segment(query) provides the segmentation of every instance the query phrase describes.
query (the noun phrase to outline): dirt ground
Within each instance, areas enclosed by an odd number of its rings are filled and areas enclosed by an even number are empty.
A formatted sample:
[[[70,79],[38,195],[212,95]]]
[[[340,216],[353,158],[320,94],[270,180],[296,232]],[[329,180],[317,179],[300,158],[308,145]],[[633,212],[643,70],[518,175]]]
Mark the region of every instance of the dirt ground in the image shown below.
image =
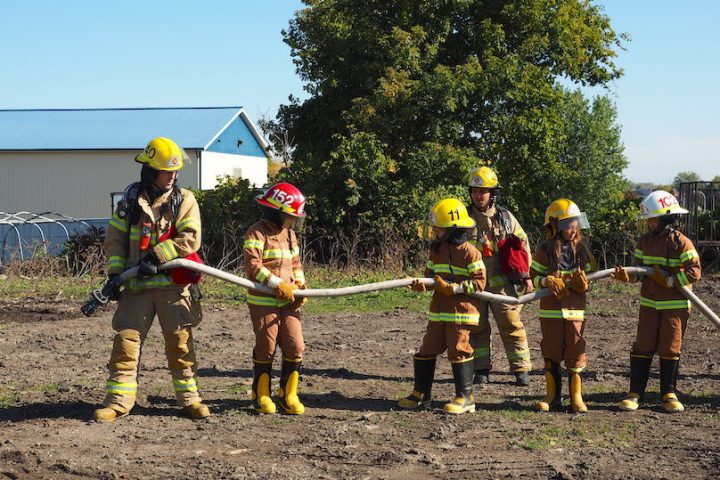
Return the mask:
[[[615,407],[628,386],[628,353],[635,332],[636,295],[605,292],[593,295],[586,330],[589,359],[585,385],[589,414],[535,413],[531,405],[544,394],[536,305],[524,310],[535,368],[529,389],[513,386],[499,339],[495,333],[493,384],[475,391],[478,413],[452,418],[441,413],[441,405],[453,395],[450,367],[445,358],[438,361],[433,411],[413,412],[397,411],[396,399],[411,392],[412,354],[421,338],[425,323],[422,315],[399,309],[374,315],[341,313],[304,318],[307,353],[300,394],[308,410],[302,417],[254,415],[250,406],[252,332],[246,308],[222,309],[205,304],[205,318],[196,332],[201,390],[214,415],[204,423],[179,416],[165,363],[159,326],[154,325],[144,347],[138,404],[131,415],[113,424],[99,424],[88,421],[102,397],[112,337],[109,310],[90,320],[79,315],[77,305],[43,299],[0,302],[0,479],[141,478],[274,478],[317,479],[545,478],[662,479],[717,478],[720,460],[720,364],[717,360],[720,333],[697,312],[690,318],[678,386],[687,412],[676,415],[663,414],[659,406],[657,363],[653,370],[647,404],[637,413],[620,412]],[[720,278],[703,282],[697,293],[719,312],[720,302],[715,298]]]

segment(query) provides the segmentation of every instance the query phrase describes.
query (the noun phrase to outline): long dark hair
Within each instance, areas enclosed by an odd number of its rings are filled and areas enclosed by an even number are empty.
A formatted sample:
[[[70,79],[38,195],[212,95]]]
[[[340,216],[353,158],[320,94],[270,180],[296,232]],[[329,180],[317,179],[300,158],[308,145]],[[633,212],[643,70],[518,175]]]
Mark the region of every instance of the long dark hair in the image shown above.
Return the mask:
[[[548,265],[549,271],[553,271],[560,270],[560,262],[562,254],[562,248],[564,241],[562,237],[562,232],[558,229],[553,237],[543,242],[541,248],[544,252],[548,260]],[[581,232],[579,230],[574,240],[570,242],[575,258],[575,267],[583,266],[590,261],[590,255]]]

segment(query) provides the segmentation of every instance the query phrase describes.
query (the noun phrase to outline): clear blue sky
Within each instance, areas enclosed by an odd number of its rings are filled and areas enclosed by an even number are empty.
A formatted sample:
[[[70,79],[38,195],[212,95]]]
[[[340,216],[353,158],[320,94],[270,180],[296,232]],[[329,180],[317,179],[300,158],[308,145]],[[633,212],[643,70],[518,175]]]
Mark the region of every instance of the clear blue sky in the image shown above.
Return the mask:
[[[256,121],[260,115],[273,115],[290,94],[303,96],[302,87],[280,33],[301,3],[295,0],[249,1],[213,1],[167,0],[108,2],[84,0],[0,1],[0,108],[51,108],[243,105]],[[626,75],[605,90],[589,90],[589,94],[608,93],[616,103],[630,165],[624,173],[632,181],[670,182],[677,172],[692,169],[708,179],[720,173],[720,92],[720,36],[717,32],[720,2],[709,0],[674,2],[667,0],[600,0],[617,32],[627,32],[632,38],[618,60]]]

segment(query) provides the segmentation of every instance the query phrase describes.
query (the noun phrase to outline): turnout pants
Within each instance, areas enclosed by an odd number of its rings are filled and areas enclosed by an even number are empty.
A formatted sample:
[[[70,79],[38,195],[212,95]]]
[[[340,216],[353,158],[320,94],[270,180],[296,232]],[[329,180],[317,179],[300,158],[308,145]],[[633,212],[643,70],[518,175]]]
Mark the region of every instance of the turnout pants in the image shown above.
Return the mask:
[[[690,313],[688,309],[658,310],[641,305],[639,313],[639,319],[636,339],[631,352],[631,356],[652,358],[656,352],[661,358],[675,360],[680,359],[682,343]]]
[[[299,312],[290,304],[283,307],[261,306],[248,304],[251,319],[256,341],[253,356],[257,362],[272,362],[277,346],[279,346],[285,359],[296,362],[302,359],[305,347]]]
[[[133,407],[136,401],[138,364],[143,343],[156,315],[165,340],[165,350],[178,404],[184,407],[201,401],[195,377],[196,365],[192,328],[200,323],[202,317],[201,304],[191,298],[188,287],[179,287],[173,288],[160,288],[135,291],[127,290],[123,292],[112,322],[113,329],[117,332],[115,336],[109,366],[109,376],[106,383],[106,394],[103,405],[125,413]]]
[[[581,372],[587,366],[586,347],[586,343],[583,335],[585,324],[583,320],[570,320],[559,318],[546,318],[540,317],[541,331],[542,331],[541,350],[544,358],[555,362],[559,364],[564,361],[567,369],[572,372],[577,373]]]
[[[433,358],[443,353],[448,350],[448,358],[451,363],[460,363],[472,360],[473,356],[473,350],[469,343],[470,331],[470,326],[465,324],[459,324],[447,322],[438,322],[430,321],[420,347],[415,356],[419,358]]]
[[[512,372],[530,371],[532,367],[526,333],[520,314],[523,306],[517,305],[501,304],[481,301],[479,308],[480,312],[480,324],[471,328],[470,333],[470,342],[474,351],[474,370],[491,370],[491,343],[492,331],[489,316],[491,310],[499,330],[500,336],[503,342],[507,358]],[[515,292],[511,285],[505,285],[489,288],[485,291],[498,294],[515,296]]]

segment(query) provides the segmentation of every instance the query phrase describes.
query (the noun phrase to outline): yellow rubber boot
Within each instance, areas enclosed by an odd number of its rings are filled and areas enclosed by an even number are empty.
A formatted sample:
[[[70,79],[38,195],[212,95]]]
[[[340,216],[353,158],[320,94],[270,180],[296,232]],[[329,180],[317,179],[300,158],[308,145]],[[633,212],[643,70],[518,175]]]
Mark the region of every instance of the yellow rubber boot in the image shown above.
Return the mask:
[[[212,415],[208,407],[200,402],[198,402],[183,408],[184,411],[189,414],[191,418],[197,420],[206,418]]]
[[[302,415],[305,411],[305,407],[301,402],[297,394],[299,381],[301,362],[300,360],[293,360],[283,359],[281,374],[281,381],[279,393],[280,406],[286,414],[297,415]]]
[[[255,409],[257,413],[272,414],[276,412],[276,406],[272,400],[270,391],[271,377],[272,362],[260,362],[254,361],[254,380],[252,388],[252,398]]]
[[[413,410],[423,408],[429,408],[432,402],[431,397],[431,390],[434,377],[436,362],[436,357],[422,357],[414,356],[414,367],[415,383],[413,392],[407,398],[401,398],[398,402],[398,406],[403,409]]]
[[[679,413],[684,411],[684,406],[677,398],[676,393],[668,393],[663,395],[663,407],[666,412],[671,413]]]
[[[128,412],[123,413],[110,407],[104,407],[95,410],[94,415],[94,421],[102,423],[107,423],[114,422],[117,418],[128,415]]]
[[[456,395],[454,399],[444,405],[443,409],[445,413],[452,414],[472,413],[476,411],[473,392],[473,375],[474,373],[472,361],[467,361],[460,363],[452,363],[452,367],[456,390]]]
[[[537,403],[535,407],[538,411],[544,412],[555,411],[562,408],[561,387],[560,364],[549,359],[545,359],[546,397]]]
[[[639,408],[640,402],[640,395],[634,392],[630,392],[627,397],[618,404],[619,408],[624,411],[635,411]]]
[[[587,413],[587,407],[582,398],[582,380],[579,372],[569,372],[569,386],[571,406],[573,413]]]

